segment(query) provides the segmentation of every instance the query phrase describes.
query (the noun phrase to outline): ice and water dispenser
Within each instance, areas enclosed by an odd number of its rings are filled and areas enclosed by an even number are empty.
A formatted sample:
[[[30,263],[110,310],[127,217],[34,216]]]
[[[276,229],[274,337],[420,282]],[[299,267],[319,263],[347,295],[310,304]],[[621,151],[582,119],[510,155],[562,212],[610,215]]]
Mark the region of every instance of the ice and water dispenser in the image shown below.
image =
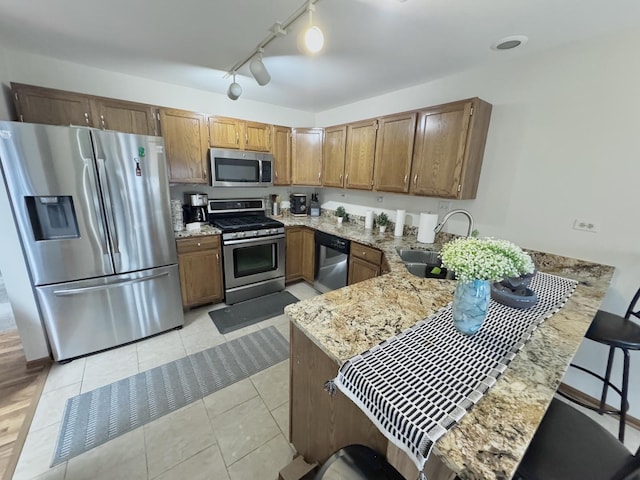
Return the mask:
[[[36,241],[75,238],[79,238],[79,233],[75,211],[72,196],[26,196],[25,199],[30,221]]]

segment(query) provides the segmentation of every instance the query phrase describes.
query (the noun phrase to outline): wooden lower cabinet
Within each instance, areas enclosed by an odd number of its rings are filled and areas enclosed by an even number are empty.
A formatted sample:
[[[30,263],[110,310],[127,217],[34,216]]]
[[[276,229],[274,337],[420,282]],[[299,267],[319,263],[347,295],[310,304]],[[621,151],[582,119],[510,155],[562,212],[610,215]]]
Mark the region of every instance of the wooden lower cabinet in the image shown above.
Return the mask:
[[[302,279],[309,283],[313,283],[314,278],[315,258],[315,237],[314,230],[309,228],[303,227],[293,226],[286,228],[286,238],[285,281],[288,283]]]
[[[176,240],[183,308],[210,303],[216,303],[222,301],[224,297],[222,275],[222,262],[220,242],[220,236],[205,236]]]
[[[355,242],[351,242],[348,277],[348,285],[356,283],[379,276],[382,270],[381,266],[383,261],[383,255],[381,251]]]
[[[406,478],[417,478],[418,474],[416,467],[406,454],[389,442],[386,438],[360,409],[339,390],[332,397],[324,389],[324,385],[327,380],[335,377],[340,366],[336,361],[331,358],[297,327],[291,322],[290,328],[290,407],[289,438],[296,450],[306,461],[323,463],[335,452],[341,448],[351,444],[361,444],[369,447],[380,453]],[[431,454],[424,470],[430,480],[452,480],[456,475],[445,466],[435,454]]]

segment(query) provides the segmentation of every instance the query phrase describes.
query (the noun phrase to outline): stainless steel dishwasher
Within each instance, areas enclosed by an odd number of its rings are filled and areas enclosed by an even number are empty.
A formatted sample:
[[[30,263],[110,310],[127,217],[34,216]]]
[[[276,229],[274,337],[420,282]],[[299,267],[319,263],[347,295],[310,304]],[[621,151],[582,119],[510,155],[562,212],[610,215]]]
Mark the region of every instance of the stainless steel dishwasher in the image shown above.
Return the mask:
[[[314,288],[323,293],[343,287],[347,285],[348,266],[348,260],[350,248],[350,241],[324,232],[315,231],[315,257],[316,261],[315,265]]]

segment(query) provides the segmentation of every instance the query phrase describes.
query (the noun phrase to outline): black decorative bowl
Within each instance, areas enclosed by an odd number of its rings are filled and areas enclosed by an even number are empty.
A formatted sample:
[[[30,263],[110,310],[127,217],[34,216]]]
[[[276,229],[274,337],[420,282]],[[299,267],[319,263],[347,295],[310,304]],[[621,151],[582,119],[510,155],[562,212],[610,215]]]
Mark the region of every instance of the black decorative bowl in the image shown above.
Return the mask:
[[[536,293],[528,287],[520,287],[516,289],[512,289],[508,286],[505,285],[504,282],[496,282],[491,284],[491,298],[497,302],[514,308],[523,309],[528,309],[534,306],[538,300]]]

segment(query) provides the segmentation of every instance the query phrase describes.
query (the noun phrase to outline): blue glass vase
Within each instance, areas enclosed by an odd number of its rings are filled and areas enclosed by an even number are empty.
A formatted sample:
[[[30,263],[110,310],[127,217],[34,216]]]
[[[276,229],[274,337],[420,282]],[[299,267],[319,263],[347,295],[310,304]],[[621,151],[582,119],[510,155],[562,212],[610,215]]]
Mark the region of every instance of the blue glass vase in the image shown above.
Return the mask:
[[[454,326],[462,333],[468,335],[473,335],[480,329],[486,317],[490,299],[491,290],[489,281],[485,280],[473,280],[466,282],[458,281],[454,294],[452,306],[452,313]]]

